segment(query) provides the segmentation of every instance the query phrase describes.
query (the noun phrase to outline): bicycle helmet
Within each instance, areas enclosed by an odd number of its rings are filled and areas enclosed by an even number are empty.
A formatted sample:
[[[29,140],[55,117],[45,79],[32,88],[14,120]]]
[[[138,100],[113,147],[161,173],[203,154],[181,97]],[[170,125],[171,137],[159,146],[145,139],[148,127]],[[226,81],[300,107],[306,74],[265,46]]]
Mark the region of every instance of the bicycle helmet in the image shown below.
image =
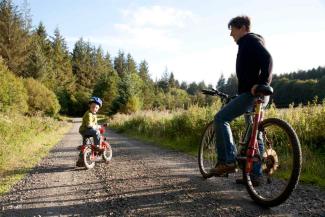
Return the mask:
[[[89,99],[89,104],[94,103],[100,106],[101,108],[102,104],[102,100],[98,97],[92,96],[94,97],[91,97],[90,101]]]

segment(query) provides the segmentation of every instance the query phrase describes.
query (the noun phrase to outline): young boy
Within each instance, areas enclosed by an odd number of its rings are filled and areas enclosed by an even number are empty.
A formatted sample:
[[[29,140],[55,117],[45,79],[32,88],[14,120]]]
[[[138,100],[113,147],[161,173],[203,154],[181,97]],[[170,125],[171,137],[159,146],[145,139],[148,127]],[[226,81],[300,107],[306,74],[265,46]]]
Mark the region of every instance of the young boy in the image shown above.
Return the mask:
[[[79,129],[79,133],[83,136],[83,143],[85,143],[85,137],[93,137],[94,143],[99,151],[100,139],[100,134],[99,129],[100,127],[97,122],[97,118],[96,114],[101,106],[102,106],[102,101],[100,98],[96,97],[91,97],[90,101],[89,102],[89,110],[85,112],[83,116],[82,123]],[[77,162],[77,166],[81,166],[82,162],[82,154],[78,155],[80,156]]]

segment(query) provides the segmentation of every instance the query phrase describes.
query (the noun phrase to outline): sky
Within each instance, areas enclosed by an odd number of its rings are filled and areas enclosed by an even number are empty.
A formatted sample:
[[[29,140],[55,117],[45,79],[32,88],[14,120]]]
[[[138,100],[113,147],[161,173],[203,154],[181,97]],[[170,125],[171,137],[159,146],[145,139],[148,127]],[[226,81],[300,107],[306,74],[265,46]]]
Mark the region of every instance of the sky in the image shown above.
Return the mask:
[[[49,35],[53,35],[55,28],[59,28],[67,43],[70,51],[72,51],[74,44],[80,37],[96,46],[100,46],[114,58],[119,50],[130,53],[138,63],[145,59],[149,64],[149,70],[153,79],[159,79],[166,69],[174,74],[176,79],[187,82],[204,81],[208,84],[216,84],[222,73],[226,77],[235,72],[236,55],[238,47],[231,37],[227,25],[230,19],[238,15],[247,15],[251,18],[252,26],[252,31],[263,36],[266,42],[266,46],[273,58],[274,64],[273,73],[277,74],[286,73],[298,70],[305,70],[320,66],[325,66],[325,0],[274,0],[270,1],[262,0],[230,0],[226,1],[204,0],[111,0],[28,0],[34,26],[37,26],[39,22],[43,22]],[[23,5],[24,0],[13,0],[19,6]]]

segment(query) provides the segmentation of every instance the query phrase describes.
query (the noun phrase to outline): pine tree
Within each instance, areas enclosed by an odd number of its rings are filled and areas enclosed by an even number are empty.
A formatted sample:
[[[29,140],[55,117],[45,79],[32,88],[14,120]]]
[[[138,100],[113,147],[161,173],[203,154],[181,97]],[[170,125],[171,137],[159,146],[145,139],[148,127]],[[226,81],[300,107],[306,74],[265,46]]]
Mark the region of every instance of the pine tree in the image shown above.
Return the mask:
[[[118,74],[121,78],[125,75],[127,68],[127,64],[124,56],[124,52],[120,51],[119,50],[117,58],[116,56],[114,60],[114,68]]]
[[[155,91],[154,83],[151,79],[149,73],[149,69],[148,64],[144,59],[139,65],[139,75],[143,82],[142,90],[143,108],[145,109],[149,109],[153,108],[153,104],[155,100]]]
[[[107,67],[109,70],[114,70],[114,68],[112,62],[111,57],[109,53],[110,52],[106,52],[105,59]]]
[[[141,63],[140,61],[139,68],[139,74],[143,81],[147,81],[150,80],[149,69],[148,64],[144,59]]]
[[[119,91],[118,96],[114,101],[112,107],[112,113],[120,112],[123,113],[129,113],[134,112],[140,109],[141,108],[143,103],[141,99],[142,99],[141,94],[141,90],[143,83],[143,82],[137,73],[133,73],[131,74],[127,74],[122,78],[121,79],[119,83],[118,90]]]
[[[45,83],[47,87],[54,91],[58,98],[61,106],[61,112],[66,113],[71,113],[70,105],[72,104],[73,99],[73,95],[75,91],[75,79],[72,72],[71,59],[67,47],[66,43],[64,39],[57,28],[54,33],[51,44],[52,50],[51,54],[52,58],[52,68],[51,72],[47,75]]]
[[[93,93],[92,95],[100,97],[103,101],[103,107],[101,108],[101,112],[105,114],[111,114],[112,112],[112,106],[113,102],[118,95],[118,86],[120,79],[115,70],[111,70],[110,72],[102,75],[97,82],[94,88]]]
[[[189,94],[194,95],[198,93],[199,89],[198,85],[194,82],[193,82],[189,84],[187,91]]]
[[[180,86],[181,89],[186,90],[188,89],[188,87],[187,83],[183,81]]]
[[[1,0],[0,5],[0,55],[4,60],[9,69],[19,76],[26,76],[25,71],[26,64],[29,52],[30,46],[29,24],[30,20],[25,20],[23,15],[16,6],[14,6],[11,0]]]
[[[127,72],[130,73],[138,73],[136,63],[130,53],[128,53],[126,62],[127,66]]]
[[[109,67],[108,63],[105,58],[104,53],[101,47],[100,46],[96,49],[94,49],[94,55],[95,59],[93,67],[93,73],[95,73],[94,79],[97,83],[98,78],[102,76],[104,74],[109,72]]]
[[[51,45],[46,33],[45,26],[41,23],[40,23],[33,33],[31,39],[31,44],[33,48],[29,53],[28,62],[27,60],[26,76],[41,80],[46,84],[47,76],[52,73],[52,63],[51,52],[52,50]]]
[[[225,84],[226,86],[226,81],[224,76],[222,73],[217,83],[217,89],[223,90],[221,89],[224,88]]]
[[[92,90],[96,82],[96,75],[95,71],[93,67],[94,67],[96,61],[94,60],[96,59],[93,50],[96,49],[92,47],[89,42],[85,42],[81,37],[75,44],[72,54],[72,67],[73,73],[76,77],[76,81],[77,89],[80,90],[86,91],[90,93]]]
[[[171,72],[168,80],[168,85],[171,89],[172,88],[176,87],[176,80],[175,80],[173,72]]]
[[[61,88],[69,89],[73,88],[74,84],[74,80],[71,68],[71,61],[67,47],[66,43],[63,37],[60,33],[59,29],[55,29],[54,35],[52,43],[52,49],[53,69],[53,73],[52,77],[53,79],[52,81],[55,86],[51,86],[55,93],[56,92]]]
[[[168,92],[169,88],[169,75],[167,67],[166,68],[160,80],[158,81],[157,86],[162,89],[165,93]]]

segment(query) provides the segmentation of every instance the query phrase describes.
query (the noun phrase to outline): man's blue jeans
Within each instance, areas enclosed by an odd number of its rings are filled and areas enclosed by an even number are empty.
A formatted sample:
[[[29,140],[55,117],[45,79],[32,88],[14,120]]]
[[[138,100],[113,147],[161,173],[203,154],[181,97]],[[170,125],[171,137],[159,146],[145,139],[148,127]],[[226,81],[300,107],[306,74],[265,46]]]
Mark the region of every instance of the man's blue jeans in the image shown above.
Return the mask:
[[[216,144],[218,159],[218,163],[232,163],[236,161],[236,156],[237,152],[235,144],[233,140],[232,132],[229,123],[236,118],[242,115],[246,112],[249,112],[253,110],[254,100],[254,96],[250,93],[246,92],[241,94],[231,101],[226,105],[216,114],[214,119],[216,134]],[[253,174],[262,175],[262,169],[260,163],[254,163],[253,168]],[[263,139],[261,133],[259,133],[258,137],[259,149],[262,156],[264,150],[264,146]],[[265,97],[264,101],[264,105],[267,105],[269,97]],[[253,120],[246,119],[246,124]]]

